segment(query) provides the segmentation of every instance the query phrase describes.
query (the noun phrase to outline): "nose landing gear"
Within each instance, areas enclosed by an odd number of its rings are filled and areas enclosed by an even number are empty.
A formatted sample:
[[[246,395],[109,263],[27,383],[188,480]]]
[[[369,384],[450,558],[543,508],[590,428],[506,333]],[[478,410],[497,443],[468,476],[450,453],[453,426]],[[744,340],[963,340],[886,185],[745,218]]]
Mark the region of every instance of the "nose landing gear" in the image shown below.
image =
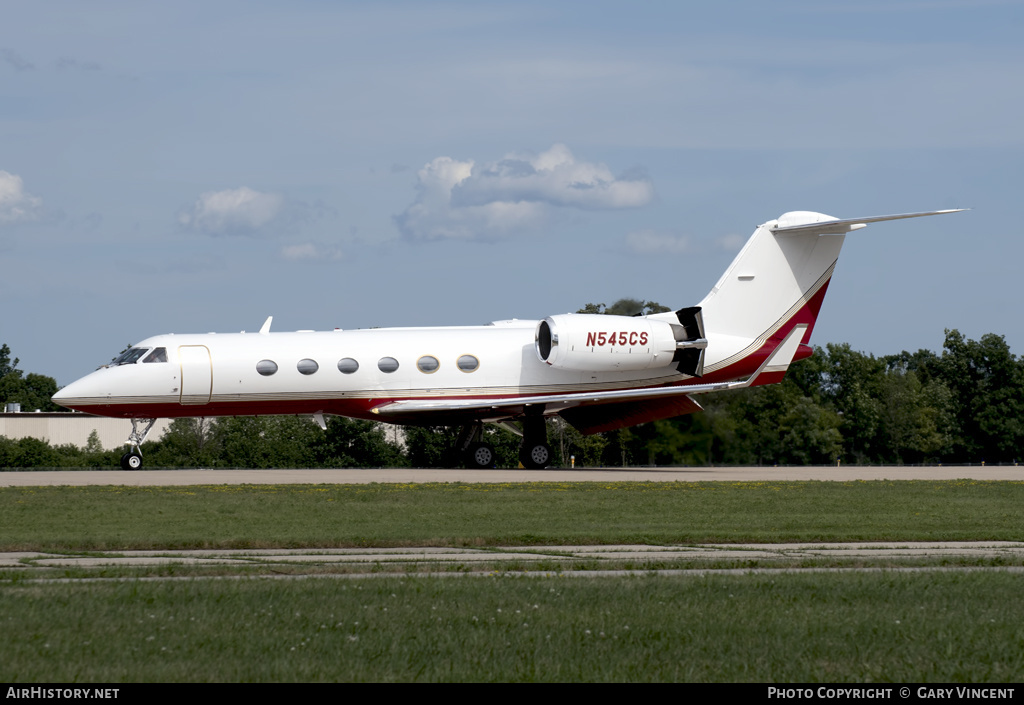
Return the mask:
[[[145,419],[141,419],[131,418],[132,430],[127,441],[131,449],[120,457],[120,465],[123,470],[137,470],[141,468],[142,464],[141,444],[145,440],[155,423],[156,419],[149,419],[144,429],[140,432],[138,428],[138,422]]]

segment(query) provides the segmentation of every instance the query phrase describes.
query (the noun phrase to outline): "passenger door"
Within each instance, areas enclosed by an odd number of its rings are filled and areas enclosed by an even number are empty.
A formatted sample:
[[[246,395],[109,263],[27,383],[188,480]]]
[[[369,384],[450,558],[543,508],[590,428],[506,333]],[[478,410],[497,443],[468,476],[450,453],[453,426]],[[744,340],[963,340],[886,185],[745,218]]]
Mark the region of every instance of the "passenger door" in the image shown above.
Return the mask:
[[[179,346],[178,354],[181,370],[180,405],[201,405],[209,403],[212,392],[212,364],[210,352],[206,346],[198,345]]]

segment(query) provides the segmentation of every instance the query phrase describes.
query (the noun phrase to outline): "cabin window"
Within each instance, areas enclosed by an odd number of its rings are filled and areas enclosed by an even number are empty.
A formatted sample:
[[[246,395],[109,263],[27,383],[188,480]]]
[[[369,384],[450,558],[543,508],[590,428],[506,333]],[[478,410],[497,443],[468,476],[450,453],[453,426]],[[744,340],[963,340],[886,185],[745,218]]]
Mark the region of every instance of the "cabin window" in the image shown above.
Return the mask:
[[[474,355],[461,355],[457,361],[457,367],[464,372],[472,372],[479,368],[479,361]]]
[[[421,356],[417,361],[417,366],[420,371],[429,374],[437,371],[439,367],[439,362],[437,358],[429,355]]]
[[[392,357],[383,357],[378,362],[378,367],[382,372],[389,373],[396,371],[399,367],[398,361]]]
[[[297,368],[300,373],[304,375],[311,375],[318,371],[318,363],[311,359],[302,359],[297,364]]]
[[[277,364],[271,360],[265,359],[257,363],[256,369],[259,374],[263,376],[270,376],[276,373],[278,369]]]
[[[166,348],[160,347],[155,349],[143,359],[143,363],[163,363],[167,362],[167,355]]]
[[[338,361],[338,370],[344,374],[350,374],[354,373],[358,370],[359,366],[358,362],[352,358],[344,358]]]

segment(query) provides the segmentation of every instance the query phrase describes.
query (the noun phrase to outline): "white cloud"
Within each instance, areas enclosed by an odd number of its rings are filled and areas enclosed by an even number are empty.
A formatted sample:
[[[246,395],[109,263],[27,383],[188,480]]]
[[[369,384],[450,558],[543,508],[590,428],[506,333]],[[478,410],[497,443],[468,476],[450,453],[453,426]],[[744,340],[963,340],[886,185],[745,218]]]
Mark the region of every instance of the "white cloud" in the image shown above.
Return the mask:
[[[26,60],[16,52],[8,48],[0,48],[0,57],[8,64],[18,72],[35,70],[35,66],[30,62]]]
[[[740,250],[749,238],[742,235],[736,234],[727,234],[715,239],[715,244],[720,249],[729,252],[735,252]]]
[[[654,229],[642,229],[629,232],[625,239],[625,250],[633,254],[644,256],[671,255],[702,255],[712,251],[734,252],[740,250],[748,238],[733,234],[724,235],[707,240],[695,239],[685,235],[677,234],[670,230]]]
[[[226,263],[223,257],[199,254],[185,257],[176,258],[165,261],[156,265],[160,271],[179,274],[193,274],[226,269]]]
[[[95,62],[91,61],[82,61],[69,57],[61,57],[57,62],[57,68],[60,70],[74,70],[97,71],[101,70],[101,66]]]
[[[0,169],[0,224],[11,223],[36,219],[39,215],[42,200],[25,191],[21,177]]]
[[[417,199],[394,220],[406,238],[430,240],[443,239],[495,238],[537,227],[549,221],[561,207],[588,210],[630,208],[646,205],[654,198],[653,186],[649,179],[615,177],[606,165],[577,161],[565,145],[558,144],[538,155],[509,155],[500,161],[478,164],[472,160],[460,161],[447,157],[437,157],[418,172]]]
[[[282,214],[285,204],[285,199],[281,194],[260,192],[246,187],[203,193],[190,211],[180,213],[178,219],[183,226],[210,234],[252,234],[272,223]]]
[[[649,180],[632,180],[616,179],[606,165],[577,162],[565,144],[556,144],[551,149],[534,157],[509,156],[500,161],[475,168],[469,177],[456,184],[452,191],[452,201],[455,206],[487,204],[495,201],[514,202],[540,202],[561,207],[565,206],[586,209],[611,209],[637,207],[648,204],[653,199],[653,187]]]
[[[342,251],[337,247],[308,242],[283,247],[280,252],[281,255],[284,259],[292,261],[312,260],[325,261],[336,261],[342,259]]]
[[[655,255],[659,254],[678,255],[686,253],[692,249],[689,240],[686,236],[677,236],[666,232],[648,229],[629,232],[626,237],[626,245],[628,250],[636,254],[645,255]]]

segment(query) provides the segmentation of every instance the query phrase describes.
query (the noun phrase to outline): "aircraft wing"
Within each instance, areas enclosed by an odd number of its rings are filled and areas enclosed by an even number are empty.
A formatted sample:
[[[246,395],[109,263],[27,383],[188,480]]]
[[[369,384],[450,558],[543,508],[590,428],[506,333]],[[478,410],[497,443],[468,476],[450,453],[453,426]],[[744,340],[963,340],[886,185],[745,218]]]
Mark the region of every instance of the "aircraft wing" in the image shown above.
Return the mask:
[[[374,408],[372,412],[397,423],[415,423],[415,417],[422,415],[435,423],[460,423],[469,418],[491,422],[506,421],[527,415],[531,408],[542,408],[544,415],[558,414],[583,433],[598,433],[662,418],[668,418],[698,411],[702,408],[688,395],[747,386],[745,382],[724,382],[716,384],[682,385],[662,387],[545,395],[528,395],[500,398],[481,398],[402,400],[386,403]]]
[[[715,384],[681,385],[663,387],[542,395],[528,395],[498,398],[477,398],[400,400],[386,403],[374,408],[372,412],[385,416],[430,412],[493,411],[495,418],[507,418],[524,414],[527,407],[543,405],[549,410],[560,410],[586,404],[618,403],[710,392],[747,386],[746,382],[724,382]]]

